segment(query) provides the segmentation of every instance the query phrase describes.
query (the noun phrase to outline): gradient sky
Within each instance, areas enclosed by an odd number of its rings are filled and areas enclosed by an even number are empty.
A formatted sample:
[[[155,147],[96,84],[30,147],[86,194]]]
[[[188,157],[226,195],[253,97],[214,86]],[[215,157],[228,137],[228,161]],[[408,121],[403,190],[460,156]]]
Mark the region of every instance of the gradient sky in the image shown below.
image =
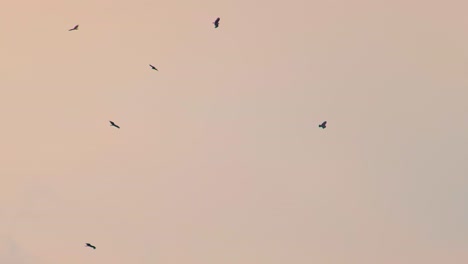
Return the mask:
[[[100,263],[181,264],[413,264],[468,263],[468,114],[468,22],[466,1],[341,0],[323,1],[211,0],[191,1],[32,0],[26,1],[6,1],[0,10],[0,118],[1,122],[0,155],[0,264]],[[214,29],[212,23],[219,15],[221,27]],[[111,119],[121,126],[120,130],[108,126]],[[327,119],[328,129],[319,129],[317,125]],[[83,246],[87,241],[98,247],[95,251]],[[68,32],[75,24],[81,25],[78,31]],[[149,63],[158,67],[159,72],[150,70]]]

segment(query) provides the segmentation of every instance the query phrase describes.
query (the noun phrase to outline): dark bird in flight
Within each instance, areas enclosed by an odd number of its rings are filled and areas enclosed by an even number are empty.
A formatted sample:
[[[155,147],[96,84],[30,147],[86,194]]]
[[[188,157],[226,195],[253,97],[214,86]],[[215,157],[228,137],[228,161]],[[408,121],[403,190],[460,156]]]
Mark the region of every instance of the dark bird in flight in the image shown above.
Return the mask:
[[[158,69],[154,66],[150,64],[148,65],[154,70],[158,71]]]
[[[219,23],[220,19],[219,16],[213,23],[216,29],[217,28],[219,27]]]
[[[86,243],[86,247],[89,247],[94,249],[95,251],[96,247],[89,243]]]
[[[69,31],[79,30],[78,29],[79,25],[74,26],[71,30],[70,28]]]
[[[320,128],[325,129],[326,127],[327,121],[324,121],[323,123],[319,125]]]
[[[112,121],[109,121],[112,127],[113,126],[117,128],[119,129],[121,128]]]

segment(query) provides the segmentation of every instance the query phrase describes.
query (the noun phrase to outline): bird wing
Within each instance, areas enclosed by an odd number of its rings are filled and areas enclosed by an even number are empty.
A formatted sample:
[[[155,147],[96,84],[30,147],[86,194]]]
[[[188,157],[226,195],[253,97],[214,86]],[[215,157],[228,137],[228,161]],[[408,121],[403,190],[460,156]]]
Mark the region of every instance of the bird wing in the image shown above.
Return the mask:
[[[326,125],[327,121],[324,121],[322,124],[322,126]]]
[[[215,23],[219,23],[220,19],[221,18],[217,18],[215,21]]]

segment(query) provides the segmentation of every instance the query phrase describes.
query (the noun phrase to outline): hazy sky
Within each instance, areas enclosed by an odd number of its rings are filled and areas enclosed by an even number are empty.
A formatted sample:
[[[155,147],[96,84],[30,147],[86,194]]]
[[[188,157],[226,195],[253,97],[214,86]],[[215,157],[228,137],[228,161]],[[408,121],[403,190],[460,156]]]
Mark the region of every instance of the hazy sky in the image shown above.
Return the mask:
[[[466,1],[350,0],[313,1],[305,0],[276,1],[220,0],[183,1],[117,0],[4,1],[0,13],[0,148],[0,264],[105,263],[124,264],[413,264],[468,263],[468,103],[468,22]],[[329,125],[324,131],[316,126],[326,119]],[[220,27],[214,30],[212,22],[221,16]],[[84,247],[86,241],[96,245],[96,251]],[[120,130],[109,126],[109,119],[121,126]],[[160,71],[152,71],[148,64],[154,64]],[[67,31],[78,23],[79,31]]]

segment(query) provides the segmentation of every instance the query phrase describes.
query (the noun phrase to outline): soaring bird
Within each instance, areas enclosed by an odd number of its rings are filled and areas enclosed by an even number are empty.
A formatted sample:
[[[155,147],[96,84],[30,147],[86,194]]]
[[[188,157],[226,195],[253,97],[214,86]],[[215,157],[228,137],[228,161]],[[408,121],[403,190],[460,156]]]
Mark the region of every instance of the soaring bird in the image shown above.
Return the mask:
[[[150,64],[148,65],[154,70],[158,71],[158,69],[154,66]]]
[[[96,247],[89,243],[86,243],[86,247],[89,247],[94,249],[95,251]]]
[[[119,129],[121,128],[112,121],[109,121],[112,127],[113,126],[117,128]]]
[[[219,16],[213,23],[216,29],[217,28],[219,27],[219,23],[220,19]]]
[[[323,123],[319,125],[320,128],[325,129],[326,127],[327,121],[324,121]]]
[[[70,28],[69,31],[78,30],[79,25],[74,26],[71,30]]]

